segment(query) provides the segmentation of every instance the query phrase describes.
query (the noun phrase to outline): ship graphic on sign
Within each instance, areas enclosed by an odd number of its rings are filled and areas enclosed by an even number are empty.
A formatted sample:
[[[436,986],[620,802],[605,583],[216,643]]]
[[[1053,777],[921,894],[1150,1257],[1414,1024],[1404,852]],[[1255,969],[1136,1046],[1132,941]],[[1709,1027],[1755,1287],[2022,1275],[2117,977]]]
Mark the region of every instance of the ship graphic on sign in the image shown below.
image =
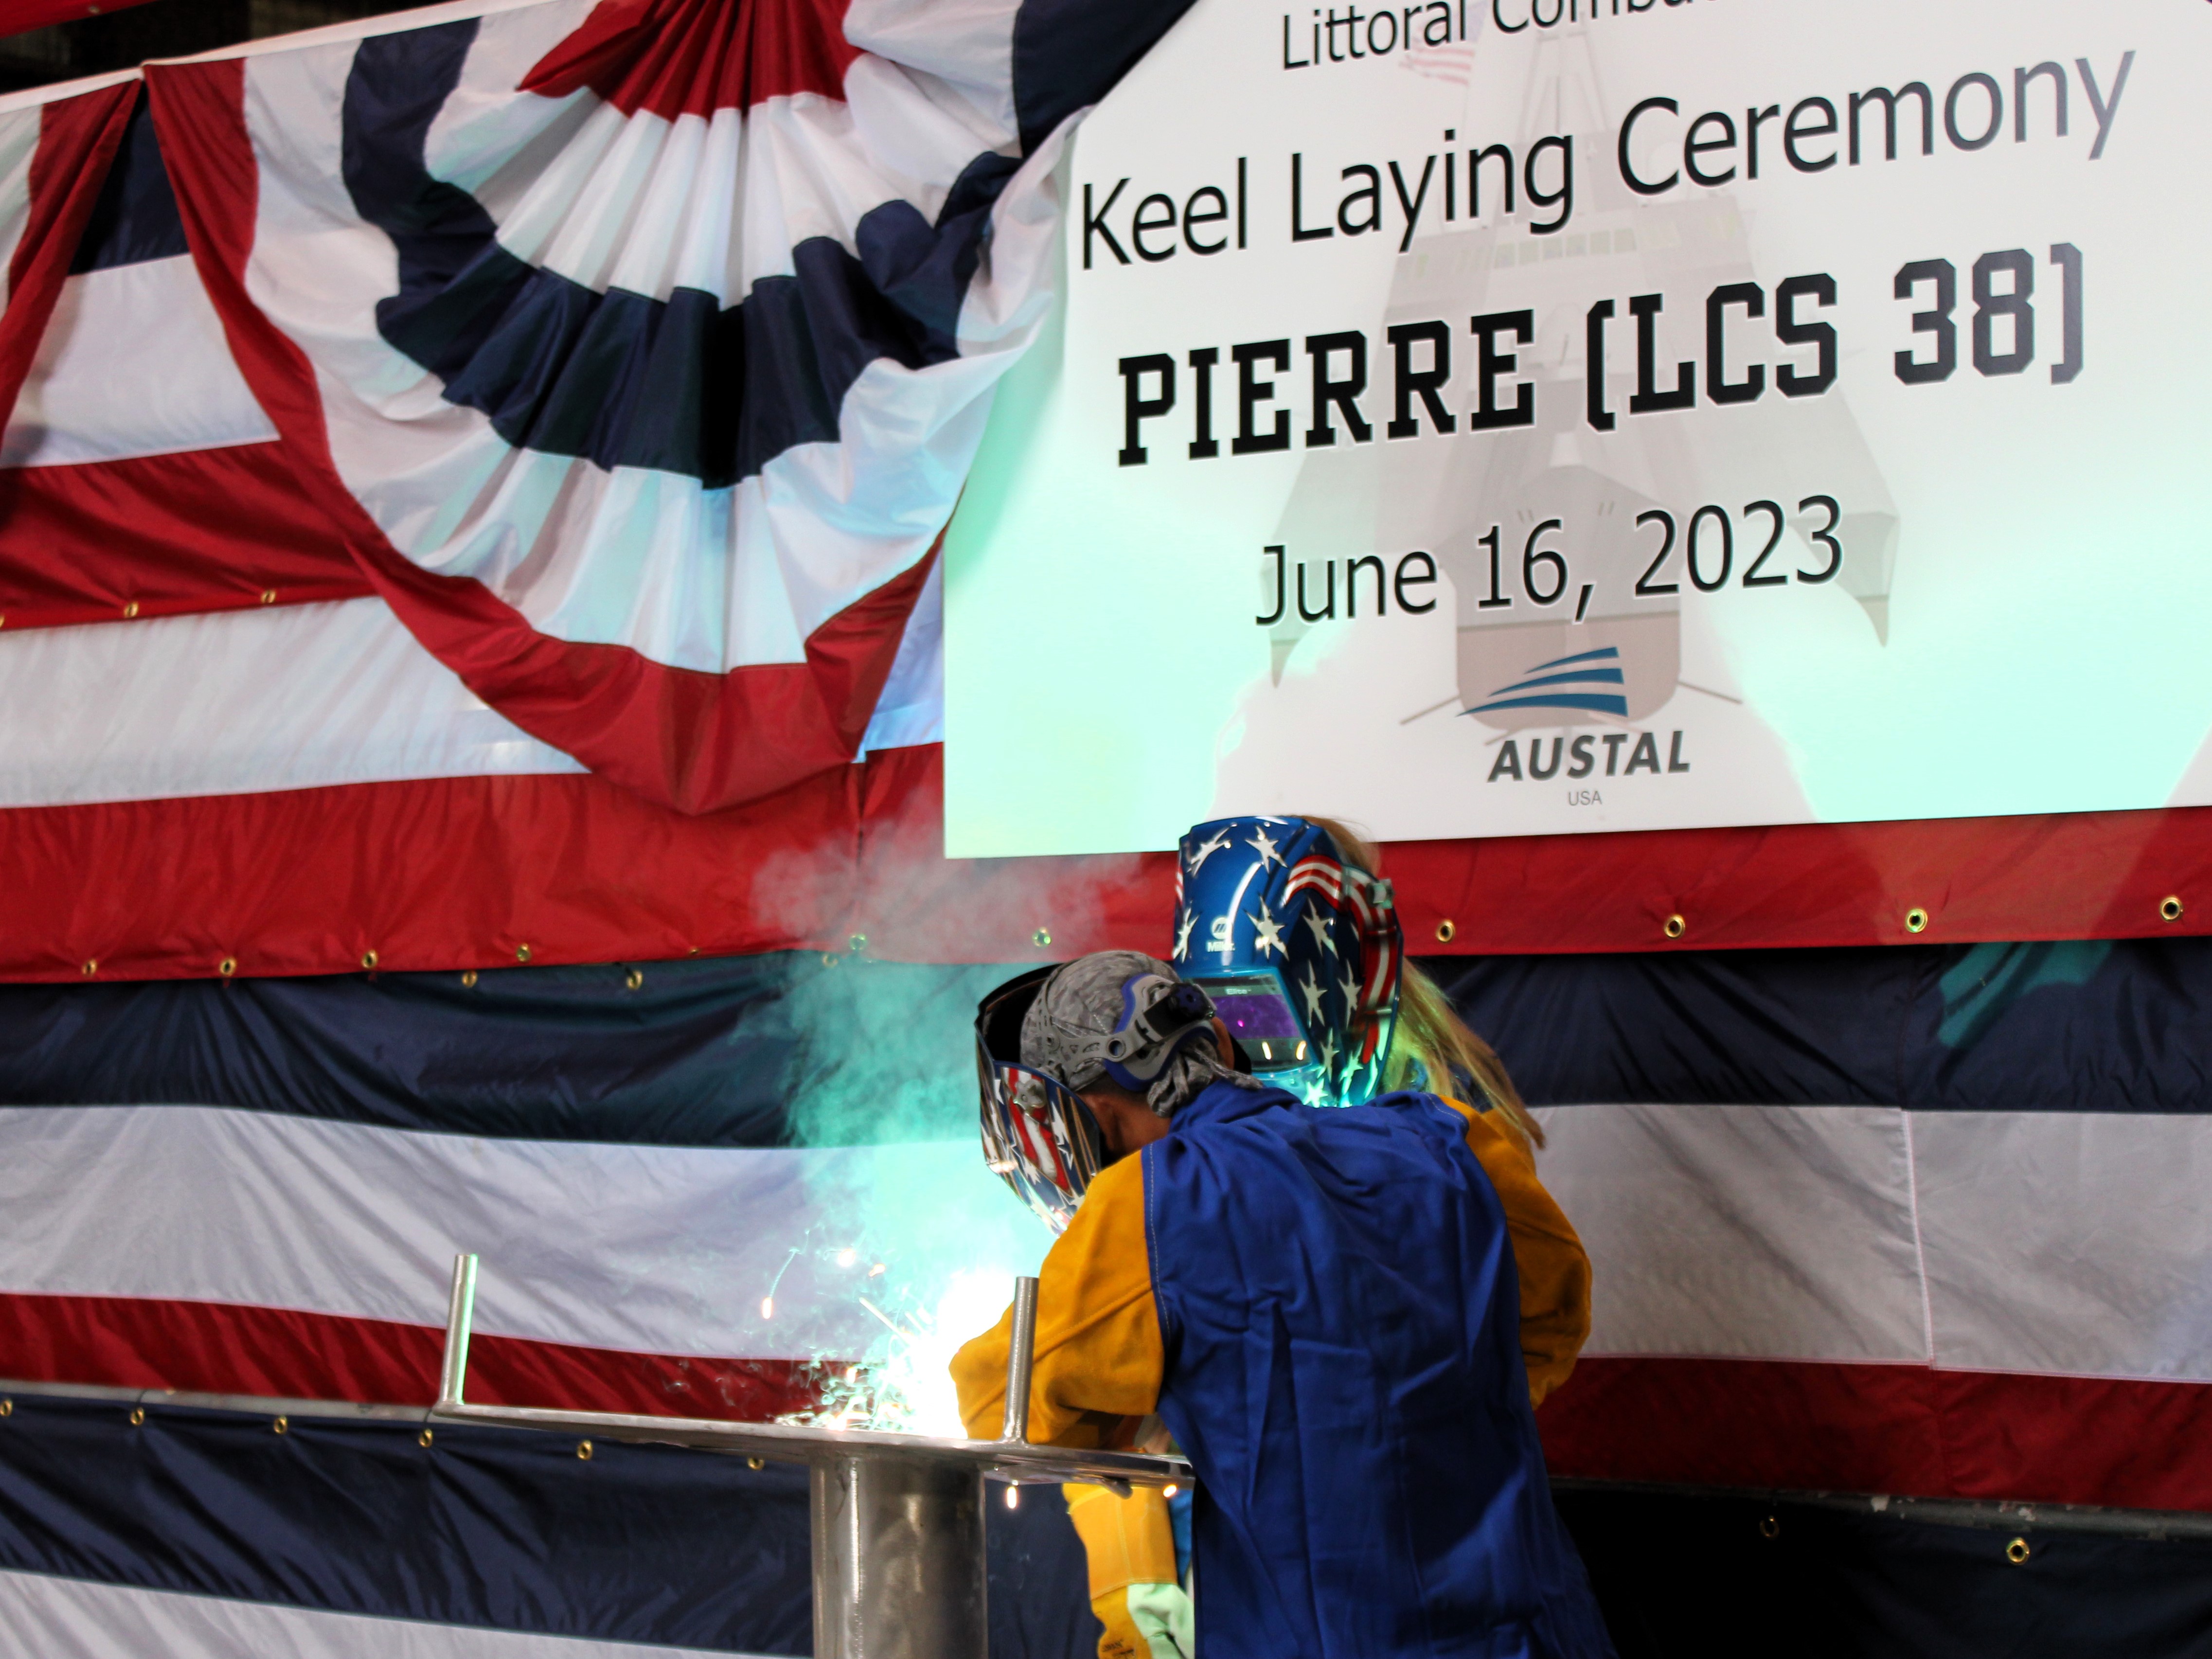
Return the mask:
[[[1514,95],[1483,81],[1479,52],[1460,137],[1511,142],[1517,154],[1544,133],[1575,133],[1577,206],[1569,224],[1541,236],[1510,216],[1418,234],[1394,264],[1382,325],[1448,318],[1463,339],[1470,314],[1529,311],[1535,325],[1512,379],[1535,384],[1531,425],[1306,453],[1273,538],[1302,558],[1416,547],[1431,553],[1455,590],[1458,712],[1492,732],[1644,720],[1671,700],[1680,685],[1682,592],[1637,592],[1662,545],[1654,513],[1670,514],[1679,532],[1709,502],[1744,520],[1747,502],[1776,500],[1810,565],[1823,562],[1807,532],[1830,529],[1846,550],[1835,585],[1853,595],[1883,642],[1899,526],[1897,507],[1843,392],[1644,416],[1626,412],[1637,385],[1635,329],[1622,302],[1635,294],[1663,293],[1662,375],[1679,359],[1701,357],[1704,298],[1721,284],[1776,281],[1786,272],[1758,272],[1744,219],[1726,190],[1658,203],[1633,198],[1619,179],[1588,26],[1566,25],[1529,50],[1515,135],[1496,118]],[[1588,310],[1605,298],[1617,304],[1601,402],[1618,416],[1607,432],[1588,426]],[[1524,555],[1534,545],[1561,549],[1572,579],[1552,603],[1535,603],[1519,580]],[[1274,681],[1309,626],[1291,611],[1270,628]],[[1501,688],[1578,667],[1618,678],[1509,696]],[[1458,410],[1472,404],[1471,350],[1460,350],[1450,389]],[[1824,512],[1791,512],[1790,505],[1817,493],[1840,503],[1833,526]],[[1677,543],[1674,586],[1685,589]],[[1559,526],[1537,543],[1530,540],[1551,520]]]

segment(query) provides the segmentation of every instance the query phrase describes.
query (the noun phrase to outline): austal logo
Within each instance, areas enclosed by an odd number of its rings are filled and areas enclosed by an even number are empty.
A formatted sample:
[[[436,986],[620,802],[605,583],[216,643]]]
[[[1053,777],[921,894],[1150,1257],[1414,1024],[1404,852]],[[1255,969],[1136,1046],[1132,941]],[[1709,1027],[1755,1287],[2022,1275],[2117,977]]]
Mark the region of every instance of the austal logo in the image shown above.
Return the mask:
[[[1545,781],[1560,776],[1563,763],[1565,779],[1578,780],[1592,776],[1597,766],[1597,745],[1604,745],[1604,777],[1627,776],[1647,771],[1652,775],[1687,773],[1692,767],[1682,753],[1683,731],[1672,730],[1668,756],[1662,767],[1656,732],[1631,730],[1576,735],[1528,738],[1525,772],[1519,738],[1504,738],[1486,781],[1492,782],[1504,779]],[[1633,741],[1625,766],[1621,762],[1621,750]],[[1592,792],[1589,799],[1573,804],[1599,804]]]

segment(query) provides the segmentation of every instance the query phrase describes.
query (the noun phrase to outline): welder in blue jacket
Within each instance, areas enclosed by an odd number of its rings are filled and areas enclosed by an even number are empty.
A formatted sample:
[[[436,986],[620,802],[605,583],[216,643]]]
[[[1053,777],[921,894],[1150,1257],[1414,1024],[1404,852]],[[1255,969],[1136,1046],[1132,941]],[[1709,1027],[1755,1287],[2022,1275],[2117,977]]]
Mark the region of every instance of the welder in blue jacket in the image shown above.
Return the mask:
[[[1072,1446],[1126,1444],[1155,1413],[1194,1465],[1193,1575],[1200,1659],[1395,1659],[1395,1656],[1600,1659],[1612,1652],[1577,1559],[1553,1507],[1532,1413],[1508,1203],[1476,1148],[1498,1133],[1486,1115],[1431,1094],[1403,1091],[1325,1111],[1244,1070],[1255,1036],[1233,1042],[1208,993],[1166,964],[1133,952],[1106,952],[1023,978],[987,999],[980,1023],[992,1162],[1044,1212],[1073,1210],[1042,1269],[1030,1429],[1038,1437]],[[1384,989],[1396,943],[1387,888],[1315,844],[1293,917],[1268,906],[1268,927],[1304,919],[1330,932],[1337,994],[1349,1006]],[[963,1416],[977,1435],[999,1430],[1007,1326],[1004,1322],[954,1360]],[[1318,1014],[1324,988],[1311,971],[1286,988]]]

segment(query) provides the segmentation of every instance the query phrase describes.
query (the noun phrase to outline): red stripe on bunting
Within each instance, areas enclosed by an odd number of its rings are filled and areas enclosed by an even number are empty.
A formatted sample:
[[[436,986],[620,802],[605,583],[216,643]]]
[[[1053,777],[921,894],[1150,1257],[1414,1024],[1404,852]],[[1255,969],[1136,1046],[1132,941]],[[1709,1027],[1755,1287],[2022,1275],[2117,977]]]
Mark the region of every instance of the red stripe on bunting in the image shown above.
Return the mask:
[[[756,808],[694,817],[656,807],[605,781],[578,775],[429,780],[245,794],[24,809],[0,813],[0,881],[9,894],[8,925],[0,930],[0,978],[17,981],[213,977],[225,963],[247,975],[588,962],[665,959],[790,948],[843,948],[850,928],[858,779],[834,772]]]
[[[483,700],[526,731],[645,799],[698,814],[759,800],[854,759],[935,552],[830,618],[807,637],[804,663],[740,667],[720,675],[672,668],[621,645],[572,643],[542,634],[478,580],[426,572],[399,554],[343,483],[332,459],[315,374],[301,351],[249,299],[243,275],[255,235],[257,167],[243,112],[244,61],[232,59],[147,66],[156,128],[198,267],[244,376],[280,434],[296,470],[364,573],[414,635]]]
[[[2160,1510],[2212,1510],[2212,1385],[2120,1379],[1942,1370],[1915,1364],[1878,1365],[1674,1358],[1587,1358],[1538,1413],[1551,1471],[1559,1476],[1753,1488],[2021,1500]]]
[[[1417,955],[1574,952],[2124,938],[2212,932],[2212,807],[2160,810],[1406,842],[1388,847],[1383,872],[1394,880],[1409,950]]]
[[[523,942],[539,963],[665,959],[697,953],[860,947],[880,957],[942,963],[1054,961],[1103,947],[1163,951],[1174,903],[1173,854],[958,860],[942,856],[942,750],[931,745],[882,752],[747,807],[696,817],[659,807],[595,778],[568,775],[443,779],[0,811],[0,873],[16,898],[0,939],[0,980],[69,980],[94,961],[102,976],[205,977],[227,957],[255,975],[349,971],[373,948],[388,968],[455,969],[510,963]],[[2004,818],[1881,826],[1909,853],[1927,838],[1954,855],[1944,892],[1955,910],[1922,935],[1950,942],[2204,933],[2212,916],[2212,808],[2087,820]],[[1385,848],[1414,954],[1651,950],[1648,915],[1681,850],[1662,834],[1565,838],[1540,853],[1481,841],[1396,844]],[[1792,859],[1747,857],[1737,910],[1702,946],[1899,942],[1905,938],[1880,864],[1857,884],[1824,890],[1839,839],[1866,848],[1863,825],[1794,836]],[[2022,854],[2069,836],[2094,866],[2101,836],[2109,862],[2077,878]],[[1451,914],[1437,894],[1472,889],[1484,895],[1440,945],[1427,917]],[[1693,832],[1717,858],[1771,831]],[[2160,919],[2159,896],[2177,890],[2191,899],[2179,921]]]
[[[563,775],[441,779],[0,811],[0,881],[12,897],[0,945],[0,981],[65,981],[82,977],[203,978],[229,957],[242,974],[354,971],[371,949],[386,968],[453,969],[510,964],[525,942],[539,963],[645,960],[783,949],[860,949],[890,960],[1006,963],[1057,961],[1103,947],[1164,951],[1175,901],[1173,854],[954,860],[942,856],[942,750],[930,744],[874,755],[744,808],[698,816],[673,812],[594,777]],[[1896,872],[1876,857],[1852,882],[1831,884],[1840,843],[1904,861],[1931,844],[1951,856],[1937,917],[1921,937],[1949,942],[2204,933],[2212,923],[2212,808],[2065,819],[2008,818],[1820,829],[1790,836],[1784,859],[1765,831],[1684,832],[1739,873],[1731,915],[1688,936],[1685,945],[1861,945],[1910,939],[1893,911]],[[1650,917],[1690,851],[1664,833],[1562,838],[1547,847],[1476,841],[1386,847],[1413,954],[1657,949]],[[1436,942],[1430,919],[1472,890],[1449,944]],[[2160,919],[2160,896],[2187,898],[2180,920]]]
[[[112,12],[145,3],[148,0],[0,0],[0,34],[14,33]]]
[[[0,1293],[0,1368],[10,1379],[397,1405],[428,1405],[437,1395],[443,1331],[405,1323],[252,1306],[180,1300]],[[465,1396],[474,1403],[760,1421],[817,1404],[824,1376],[848,1362],[657,1356],[477,1334],[471,1338]]]
[[[524,78],[520,89],[556,98],[587,88],[627,115],[643,112],[672,119],[682,114],[711,115],[718,108],[747,109],[776,97],[811,92],[842,101],[844,73],[861,53],[844,38],[846,0],[602,0],[583,25],[546,55]]]
[[[1157,951],[1167,931],[1169,859],[948,862],[936,855],[939,750],[932,746],[875,755],[749,807],[695,817],[657,806],[596,777],[570,775],[433,779],[235,794],[0,811],[0,884],[9,895],[8,927],[0,929],[0,981],[212,977],[227,960],[237,974],[270,975],[358,971],[371,951],[386,970],[513,966],[525,945],[537,964],[667,959],[794,948],[866,951],[900,960],[1044,962],[1117,943]]]
[[[2130,1380],[1942,1371],[1921,1366],[1670,1358],[1587,1358],[1538,1414],[1554,1476],[1790,1491],[1838,1491],[2183,1510],[2212,1510],[2212,1387]],[[13,1379],[397,1404],[428,1404],[435,1394],[443,1333],[433,1327],[278,1309],[170,1299],[0,1294],[0,1352]],[[468,1397],[481,1403],[758,1420],[813,1405],[825,1376],[847,1362],[650,1355],[478,1334],[471,1339]]]
[[[0,611],[8,629],[78,624],[143,617],[356,598],[374,592],[323,513],[303,493],[279,442],[268,442],[116,460],[0,470]]]

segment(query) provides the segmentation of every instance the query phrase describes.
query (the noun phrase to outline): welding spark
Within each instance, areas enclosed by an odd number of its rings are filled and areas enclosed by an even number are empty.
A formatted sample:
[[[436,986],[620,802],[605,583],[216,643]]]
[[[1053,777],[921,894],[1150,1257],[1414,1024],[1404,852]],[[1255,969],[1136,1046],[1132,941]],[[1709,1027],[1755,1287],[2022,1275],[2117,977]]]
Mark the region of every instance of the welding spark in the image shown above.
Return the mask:
[[[856,1297],[861,1306],[876,1317],[896,1335],[909,1340],[914,1339],[915,1332],[895,1321],[874,1303],[866,1297]]]

